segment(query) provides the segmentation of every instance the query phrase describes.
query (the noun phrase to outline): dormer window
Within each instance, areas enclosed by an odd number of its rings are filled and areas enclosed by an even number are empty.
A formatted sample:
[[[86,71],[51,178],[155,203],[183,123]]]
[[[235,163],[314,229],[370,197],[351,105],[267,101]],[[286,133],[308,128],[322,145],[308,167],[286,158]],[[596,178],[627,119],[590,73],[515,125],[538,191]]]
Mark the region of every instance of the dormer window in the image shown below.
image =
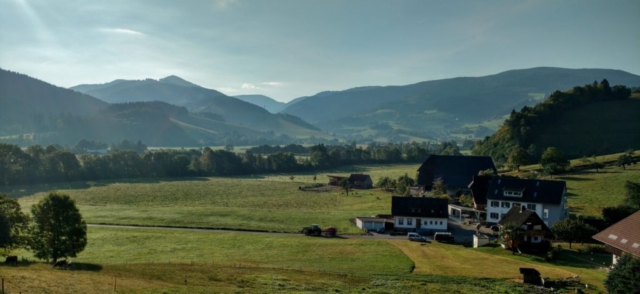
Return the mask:
[[[506,190],[504,190],[504,196],[513,197],[522,197],[522,191]]]

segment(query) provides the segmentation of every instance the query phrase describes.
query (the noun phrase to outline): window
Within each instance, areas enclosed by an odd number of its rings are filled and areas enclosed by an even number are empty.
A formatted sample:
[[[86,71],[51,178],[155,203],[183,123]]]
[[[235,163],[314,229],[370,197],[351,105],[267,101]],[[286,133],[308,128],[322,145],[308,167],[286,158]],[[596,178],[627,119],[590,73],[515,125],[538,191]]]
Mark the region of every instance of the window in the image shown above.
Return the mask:
[[[429,224],[427,223],[429,222],[425,220],[423,223],[425,225]]]
[[[404,225],[404,218],[398,218],[398,225]]]
[[[494,207],[499,207],[499,202],[497,201],[491,201],[491,206]]]
[[[433,221],[430,221],[430,225],[433,225]]]
[[[498,213],[490,213],[490,218],[493,219],[498,219]]]
[[[510,208],[511,204],[510,202],[503,202],[501,203],[503,208]]]
[[[548,209],[544,209],[543,212],[543,218],[546,219],[549,217],[549,213]]]
[[[407,225],[412,225],[413,221],[413,219],[411,218],[407,218]]]
[[[538,236],[534,236],[533,238],[533,242],[538,242],[539,241],[539,237]]]
[[[515,207],[519,207],[523,204],[519,203],[513,203],[513,206]]]
[[[536,209],[536,204],[527,204],[526,207],[528,210],[532,210],[535,211]]]

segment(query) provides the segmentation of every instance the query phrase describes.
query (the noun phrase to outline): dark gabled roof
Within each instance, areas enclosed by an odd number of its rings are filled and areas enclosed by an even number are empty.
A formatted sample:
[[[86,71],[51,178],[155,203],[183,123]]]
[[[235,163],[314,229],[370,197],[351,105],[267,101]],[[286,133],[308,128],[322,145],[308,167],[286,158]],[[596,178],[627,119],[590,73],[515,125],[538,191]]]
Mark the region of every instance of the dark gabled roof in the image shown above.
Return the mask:
[[[593,236],[594,239],[613,247],[638,257],[640,257],[640,211],[639,211],[616,223],[599,233]]]
[[[392,196],[392,215],[397,216],[425,217],[442,218],[448,218],[448,199],[442,198],[412,197]]]
[[[473,176],[477,175],[481,171],[491,169],[497,174],[494,162],[490,156],[464,156],[442,155],[430,155],[420,167],[418,171],[420,174],[419,179],[427,182],[419,182],[418,185],[429,186],[436,179],[441,178],[444,185],[452,187],[466,187],[471,181]]]
[[[471,192],[474,202],[478,205],[487,205],[487,194],[489,182],[492,176],[473,176],[473,180],[468,186]]]
[[[361,182],[366,181],[371,179],[371,177],[367,174],[351,174],[349,178],[349,181],[352,182],[359,181]]]
[[[500,225],[505,225],[509,223],[512,223],[518,226],[521,226],[527,223],[531,223],[534,225],[543,225],[542,230],[550,231],[548,227],[545,225],[543,220],[539,217],[535,211],[526,209],[525,207],[513,206],[506,214],[498,223]]]
[[[491,179],[488,186],[487,197],[488,200],[506,200],[536,203],[555,204],[560,204],[566,188],[566,181],[561,181],[543,180],[506,177],[498,177],[496,176]],[[516,197],[504,196],[504,190],[511,191],[522,191],[523,193],[522,197]]]

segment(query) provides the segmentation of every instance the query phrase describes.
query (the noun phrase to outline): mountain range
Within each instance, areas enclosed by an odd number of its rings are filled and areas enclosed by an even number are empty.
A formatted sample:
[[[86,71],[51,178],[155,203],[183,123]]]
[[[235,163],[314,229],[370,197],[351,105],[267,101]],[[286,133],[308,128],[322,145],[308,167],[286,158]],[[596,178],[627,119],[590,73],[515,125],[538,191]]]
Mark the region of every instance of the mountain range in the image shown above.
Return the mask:
[[[68,89],[60,88],[42,81],[20,74],[0,69],[0,114],[4,122],[0,126],[0,141],[23,145],[40,144],[74,144],[81,139],[96,140],[109,143],[124,140],[142,140],[150,146],[182,146],[235,144],[239,145],[299,143],[310,142],[319,143],[333,138],[299,118],[286,114],[273,114],[258,106],[225,95],[219,92],[201,87],[174,76],[170,76],[160,80],[145,79],[140,81],[116,80],[105,84],[91,85],[82,85]],[[99,95],[101,100],[94,97]]]
[[[619,84],[634,87],[640,86],[640,76],[618,70],[602,69],[571,69],[543,67],[529,69],[512,70],[493,75],[478,77],[462,77],[422,82],[404,86],[364,87],[332,92],[322,92],[287,107],[281,112],[300,117],[324,130],[342,137],[361,139],[374,139],[404,136],[405,140],[416,137],[436,139],[458,138],[481,138],[494,132],[512,110],[536,104],[557,90],[564,90],[606,79],[613,85]],[[477,132],[482,128],[486,132]]]
[[[337,142],[336,136],[344,140],[364,142],[373,141],[392,141],[478,139],[492,134],[512,111],[538,103],[554,92],[607,79],[611,85],[621,84],[631,87],[640,87],[640,76],[618,70],[600,69],[570,69],[542,67],[508,71],[493,75],[480,77],[464,77],[423,82],[404,86],[375,86],[354,88],[342,91],[327,91],[293,100],[285,104],[262,95],[247,95],[231,97],[212,89],[205,88],[175,76],[160,79],[130,80],[119,79],[103,84],[78,85],[67,90],[27,76],[0,69],[0,116],[4,118],[0,130],[0,140],[26,145],[56,143],[72,144],[81,139],[101,140],[108,143],[123,139],[136,140],[144,138],[149,146],[220,145],[230,143],[238,145]],[[167,131],[152,131],[144,128],[161,128]]]

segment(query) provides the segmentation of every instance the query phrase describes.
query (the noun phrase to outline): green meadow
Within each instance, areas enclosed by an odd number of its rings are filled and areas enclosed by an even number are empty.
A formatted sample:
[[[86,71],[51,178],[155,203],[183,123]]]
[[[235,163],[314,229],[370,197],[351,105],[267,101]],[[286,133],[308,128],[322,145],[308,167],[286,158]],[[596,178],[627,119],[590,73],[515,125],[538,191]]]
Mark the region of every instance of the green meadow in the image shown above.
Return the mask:
[[[390,213],[390,193],[377,189],[355,190],[348,194],[337,188],[326,192],[302,191],[298,187],[312,185],[314,175],[318,183],[328,183],[327,174],[346,175],[352,172],[370,173],[374,181],[385,175],[397,177],[405,173],[415,176],[416,165],[385,165],[379,166],[353,166],[320,174],[293,174],[294,180],[289,179],[291,175],[270,175],[249,177],[129,180],[90,182],[80,182],[56,185],[41,185],[25,187],[16,187],[4,192],[13,197],[20,197],[20,205],[26,210],[52,190],[71,195],[88,223],[217,228],[282,232],[299,232],[302,227],[315,223],[324,227],[336,226],[342,234],[362,234],[349,220],[356,217]]]

